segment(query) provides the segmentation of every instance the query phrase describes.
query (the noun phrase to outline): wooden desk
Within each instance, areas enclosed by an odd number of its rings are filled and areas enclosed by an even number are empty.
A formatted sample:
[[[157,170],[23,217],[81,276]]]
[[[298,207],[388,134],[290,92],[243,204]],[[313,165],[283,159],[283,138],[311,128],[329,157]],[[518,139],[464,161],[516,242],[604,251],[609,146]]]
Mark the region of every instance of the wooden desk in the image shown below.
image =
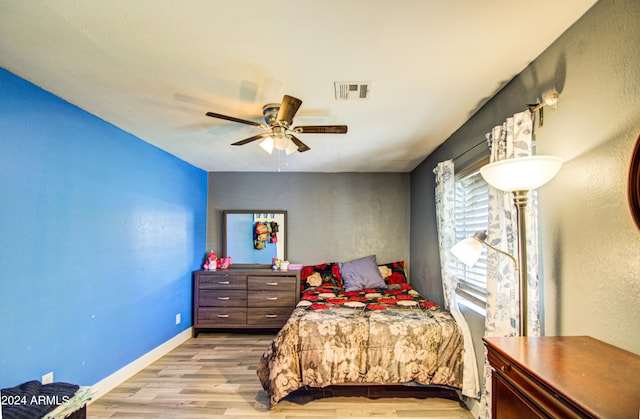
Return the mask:
[[[492,367],[492,418],[532,418],[547,417],[570,418],[638,418],[640,414],[640,356],[586,336],[568,337],[511,337],[507,338],[487,337],[483,339],[488,351],[488,360]]]

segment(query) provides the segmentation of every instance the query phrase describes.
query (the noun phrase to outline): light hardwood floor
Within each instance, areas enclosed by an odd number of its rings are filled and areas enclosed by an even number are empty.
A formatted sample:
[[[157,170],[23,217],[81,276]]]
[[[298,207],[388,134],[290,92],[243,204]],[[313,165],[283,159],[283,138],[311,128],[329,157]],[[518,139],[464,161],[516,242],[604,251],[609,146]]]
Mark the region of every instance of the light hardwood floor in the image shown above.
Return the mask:
[[[399,396],[390,389],[386,394],[384,388],[373,389],[373,396],[382,395],[382,399],[359,396],[366,390],[338,388],[324,392],[324,397],[319,397],[322,392],[299,391],[281,401],[270,411],[267,407],[267,397],[261,386],[256,373],[256,367],[260,357],[273,338],[272,334],[201,333],[198,338],[189,340],[90,405],[87,414],[88,418],[275,418],[287,419],[309,418],[348,418],[352,419],[376,417],[472,418],[471,414],[458,401],[437,397],[424,398],[424,392]]]

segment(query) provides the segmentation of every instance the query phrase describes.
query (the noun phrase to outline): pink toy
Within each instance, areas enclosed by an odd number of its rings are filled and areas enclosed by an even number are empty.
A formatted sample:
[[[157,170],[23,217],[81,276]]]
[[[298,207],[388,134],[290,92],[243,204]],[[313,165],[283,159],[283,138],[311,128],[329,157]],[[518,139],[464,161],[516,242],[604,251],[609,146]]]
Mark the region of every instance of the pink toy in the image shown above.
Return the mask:
[[[211,250],[207,256],[207,258],[203,265],[203,269],[206,270],[216,270],[217,266],[217,256],[215,252],[216,251]]]
[[[222,269],[228,269],[230,265],[231,262],[231,258],[227,258],[220,258],[219,261],[219,268]]]

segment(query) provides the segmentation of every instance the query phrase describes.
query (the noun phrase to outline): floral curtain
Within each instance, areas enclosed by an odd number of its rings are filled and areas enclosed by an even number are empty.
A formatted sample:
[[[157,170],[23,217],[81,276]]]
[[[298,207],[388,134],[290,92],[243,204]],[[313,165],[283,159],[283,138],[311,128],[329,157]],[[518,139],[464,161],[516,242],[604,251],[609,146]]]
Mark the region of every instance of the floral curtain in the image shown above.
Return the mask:
[[[479,381],[475,353],[469,328],[456,302],[456,290],[458,281],[456,263],[455,258],[449,250],[455,243],[455,192],[454,165],[452,159],[438,164],[434,171],[436,178],[435,199],[441,266],[442,283],[445,302],[445,308],[449,310],[461,329],[464,339],[464,362],[462,394],[474,398],[479,398]]]
[[[485,336],[517,336],[519,331],[519,299],[518,276],[511,260],[488,248],[487,289],[487,298],[485,328]],[[532,139],[533,119],[530,111],[526,110],[509,118],[501,125],[494,127],[487,137],[491,151],[490,161],[494,162],[511,158],[528,156],[532,155]],[[489,199],[489,212],[488,243],[517,257],[518,251],[517,213],[512,193],[490,188]],[[528,314],[528,336],[540,336],[539,310],[537,222],[537,193],[531,190],[526,212],[527,240]],[[485,355],[484,386],[481,405],[483,417],[490,418],[491,378],[490,368]]]

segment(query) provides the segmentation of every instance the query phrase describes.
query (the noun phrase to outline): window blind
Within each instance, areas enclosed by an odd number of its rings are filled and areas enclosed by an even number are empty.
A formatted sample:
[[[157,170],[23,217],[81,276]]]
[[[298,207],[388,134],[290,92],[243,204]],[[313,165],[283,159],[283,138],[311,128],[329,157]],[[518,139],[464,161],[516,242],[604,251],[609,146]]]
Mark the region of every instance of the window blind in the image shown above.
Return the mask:
[[[489,186],[476,167],[458,174],[455,179],[456,187],[455,218],[456,242],[472,236],[476,231],[488,229],[488,202]],[[485,246],[478,261],[472,268],[457,260],[458,274],[458,292],[475,303],[484,307],[486,303],[486,293],[487,259],[486,248]]]

